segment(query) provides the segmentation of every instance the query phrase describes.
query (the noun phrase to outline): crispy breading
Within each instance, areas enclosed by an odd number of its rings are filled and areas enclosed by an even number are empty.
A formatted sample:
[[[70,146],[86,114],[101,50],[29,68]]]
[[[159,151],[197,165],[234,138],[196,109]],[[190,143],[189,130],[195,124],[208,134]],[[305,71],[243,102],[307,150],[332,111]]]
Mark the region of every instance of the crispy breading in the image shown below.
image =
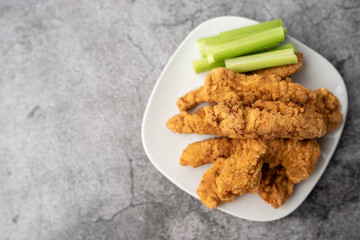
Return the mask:
[[[234,140],[240,144],[233,145],[236,146],[232,155],[227,158],[217,158],[208,170],[204,174],[197,190],[197,194],[204,205],[210,208],[215,208],[220,204],[227,201],[232,201],[238,196],[249,192],[254,193],[257,191],[261,177],[262,162],[260,159],[266,150],[266,146],[264,142],[260,140]]]
[[[268,141],[245,139],[213,138],[190,144],[184,152],[181,158],[182,165],[188,165],[196,167],[208,163],[213,163],[211,167],[204,173],[202,180],[198,188],[197,192],[202,202],[209,208],[214,208],[226,201],[234,200],[238,196],[249,192],[253,193],[257,191],[261,197],[275,208],[279,207],[289,198],[292,193],[293,184],[307,178],[313,171],[317,160],[320,154],[320,147],[316,140],[277,139]],[[261,177],[261,168],[263,176]]]
[[[277,208],[283,205],[290,197],[293,192],[294,183],[289,179],[285,170],[281,165],[275,168],[271,168],[266,164],[264,164],[262,170],[262,176],[258,190],[259,196],[268,203],[272,205],[272,207]]]
[[[262,158],[263,161],[268,164],[270,168],[274,168],[281,164],[281,165],[285,167],[287,175],[295,184],[309,177],[313,172],[317,161],[320,155],[320,147],[315,139],[311,140],[281,139],[275,139],[264,142],[267,148],[265,153]],[[213,138],[193,143],[187,146],[180,159],[180,165],[196,167],[209,163],[215,162],[217,158],[228,158],[235,152],[237,145],[242,144],[248,140],[246,140],[223,138]]]
[[[199,108],[195,113],[182,112],[179,114],[174,116],[167,121],[167,127],[174,132],[179,133],[188,133],[207,134],[211,134],[220,136],[224,136],[220,130],[220,129],[213,126],[206,120],[205,116],[205,112],[203,108]]]
[[[327,131],[331,131],[340,126],[343,118],[340,108],[339,99],[325,88],[321,88],[313,92],[299,84],[288,81],[283,81],[281,77],[274,75],[249,75],[235,73],[234,71],[224,68],[215,68],[206,76],[205,85],[187,94],[179,99],[177,104],[181,110],[187,110],[192,108],[201,102],[218,103],[226,99],[236,99],[242,102],[243,106],[250,106],[258,100],[269,101],[278,101],[287,102],[292,101],[302,105],[307,109],[317,112],[322,114],[327,127]]]
[[[322,115],[314,111],[309,110],[292,102],[285,103],[277,101],[276,102],[260,101],[255,102],[251,107],[243,106],[241,102],[226,100],[216,105],[206,106],[199,109],[194,113],[183,112],[171,118],[167,123],[168,128],[177,133],[214,134],[220,136],[227,136],[233,138],[261,138],[265,139],[286,138],[310,139],[323,136],[326,132],[326,126]]]
[[[204,86],[207,93],[213,101],[218,103],[225,99],[229,99],[231,97],[237,96],[238,100],[242,101],[245,106],[249,106],[258,100],[271,101],[283,101],[285,102],[292,101],[300,103],[304,103],[310,99],[315,98],[317,95],[310,90],[299,84],[281,80],[281,77],[274,75],[270,75],[266,76],[262,75],[252,75],[248,76],[243,74],[235,73],[234,71],[224,68],[213,68],[210,73],[210,77],[207,77]]]
[[[282,157],[281,165],[286,169],[286,173],[289,178],[292,182],[297,183],[309,177],[313,172],[318,159],[320,155],[320,147],[316,140],[307,140],[303,141],[287,141],[287,144],[282,145],[284,146],[281,152],[281,159]]]
[[[261,176],[261,169],[263,163],[261,159],[266,151],[266,145],[264,141],[258,140],[252,140],[240,140],[240,143],[236,145],[235,151],[224,163],[221,170],[219,175],[216,179],[217,191],[219,198],[224,200],[228,199],[228,196],[237,195],[241,195],[249,192],[253,193],[256,192],[258,187]]]
[[[305,107],[312,109],[324,115],[324,120],[327,126],[327,131],[329,132],[334,130],[340,126],[342,122],[343,116],[340,110],[340,103],[337,97],[326,89],[327,88],[320,88],[313,92],[317,93],[316,94],[316,98],[310,100],[306,103]]]
[[[203,173],[202,179],[199,186],[197,190],[197,193],[202,203],[206,206],[211,209],[215,208],[222,203],[226,201],[230,201],[235,199],[238,196],[234,194],[228,194],[227,199],[228,200],[222,200],[218,195],[217,190],[216,179],[220,174],[225,162],[227,159],[222,158],[218,158],[204,174]]]
[[[216,159],[221,158],[227,158],[234,153],[236,145],[240,143],[239,139],[219,138],[213,138],[202,141],[193,143],[187,146],[187,147],[183,152],[180,158],[180,164],[184,166],[188,166],[197,167],[209,163],[213,163]]]
[[[274,102],[266,101],[257,101],[250,107],[245,107],[239,102],[229,100],[225,100],[216,105],[204,107],[206,118],[213,127],[219,128],[224,135],[229,136],[238,136],[242,138],[244,135],[253,138],[273,139],[278,138],[286,138],[309,139],[320,137],[326,133],[326,127],[322,115],[313,111],[308,110],[292,102],[285,103],[278,101]]]

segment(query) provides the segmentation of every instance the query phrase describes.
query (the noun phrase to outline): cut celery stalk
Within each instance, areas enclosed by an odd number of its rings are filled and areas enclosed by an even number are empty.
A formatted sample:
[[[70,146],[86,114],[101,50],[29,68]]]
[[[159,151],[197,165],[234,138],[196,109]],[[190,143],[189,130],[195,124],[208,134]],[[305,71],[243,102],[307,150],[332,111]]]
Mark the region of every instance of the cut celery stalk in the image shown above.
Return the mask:
[[[246,55],[255,54],[263,53],[267,52],[280,50],[289,49],[293,49],[294,53],[296,53],[296,49],[295,48],[292,44],[288,43],[286,44],[285,44],[281,46],[275,45],[277,46],[270,46],[269,48],[265,48],[252,52],[249,54]]]
[[[206,53],[205,46],[211,44],[209,45],[216,44],[221,44],[229,42],[235,40],[250,36],[254,34],[260,33],[261,32],[265,30],[256,30],[256,31],[248,33],[226,37],[222,37],[216,36],[198,39],[197,42],[200,52],[202,55],[202,57],[206,57]],[[286,30],[287,29],[283,28],[284,32],[284,34],[286,34]]]
[[[225,67],[225,65],[224,61],[221,61],[209,64],[207,60],[207,58],[202,58],[200,59],[192,61],[193,67],[196,73],[198,73],[210,70],[217,67]]]
[[[277,19],[275,20],[269,21],[253,25],[236,29],[231,30],[229,31],[221,32],[220,35],[221,38],[226,38],[243,34],[250,33],[256,31],[268,30],[269,29],[278,27],[283,26],[281,19]]]
[[[221,44],[209,44],[205,46],[208,62],[212,63],[238,56],[239,56],[256,51],[268,45],[278,43],[284,40],[284,32],[282,27],[278,27],[267,30],[239,39],[228,42]]]
[[[225,60],[225,67],[241,73],[246,72],[272,67],[284,65],[294,64],[298,62],[297,56],[294,53],[293,49],[283,49],[285,50],[280,50],[257,54],[230,59]]]
[[[210,70],[213,68],[220,67],[225,67],[225,63],[223,60],[221,61],[209,64],[207,58],[206,57],[199,59],[195,60],[192,62],[195,72],[198,73]],[[276,44],[272,44],[264,46],[261,50],[260,48],[259,51],[263,52],[264,50],[262,49],[267,49],[278,46],[278,43],[274,43]]]
[[[211,36],[213,37],[209,37],[197,39],[197,42],[200,52],[204,58],[206,55],[205,46],[205,42],[214,40],[219,39],[221,38],[218,36]]]
[[[278,47],[279,45],[279,43],[276,43],[272,44],[266,45],[256,50],[251,52],[252,53],[244,54],[246,55],[250,55],[254,54],[261,53],[269,51],[269,49],[274,49]]]
[[[287,49],[291,49],[295,52],[293,53],[296,53],[296,49],[295,48],[292,44],[288,43],[283,45],[282,45],[278,47],[268,50],[270,51],[274,51]]]
[[[221,38],[217,36],[207,38],[199,39],[197,41],[198,46],[201,53],[203,57],[206,57],[206,53],[205,46],[208,45],[218,44],[222,44],[235,40],[250,36],[254,34],[256,34],[264,30],[260,30],[253,32],[235,36],[233,36],[225,38]],[[275,46],[271,46],[269,47],[273,47]]]

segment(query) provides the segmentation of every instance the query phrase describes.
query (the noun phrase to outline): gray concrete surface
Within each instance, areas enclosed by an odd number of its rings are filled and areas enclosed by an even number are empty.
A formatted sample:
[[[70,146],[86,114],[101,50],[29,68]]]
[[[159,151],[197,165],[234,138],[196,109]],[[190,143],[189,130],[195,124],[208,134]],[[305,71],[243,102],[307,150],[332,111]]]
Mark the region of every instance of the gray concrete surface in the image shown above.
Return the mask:
[[[37,0],[18,1],[2,0],[0,4],[0,181],[0,240],[45,239],[285,239],[360,239],[360,205],[359,200],[360,164],[360,1],[353,0],[311,1],[147,1],[105,0],[101,1],[69,0],[59,1]],[[239,15],[262,21],[278,18],[283,19],[290,34],[320,53],[333,63],[342,75],[348,88],[350,102],[347,123],[339,146],[323,177],[307,199],[293,214],[281,220],[267,223],[256,223],[238,219],[216,210],[211,211],[172,184],[153,167],[143,150],[140,136],[142,116],[153,86],[172,53],[191,30],[205,20],[221,15]]]

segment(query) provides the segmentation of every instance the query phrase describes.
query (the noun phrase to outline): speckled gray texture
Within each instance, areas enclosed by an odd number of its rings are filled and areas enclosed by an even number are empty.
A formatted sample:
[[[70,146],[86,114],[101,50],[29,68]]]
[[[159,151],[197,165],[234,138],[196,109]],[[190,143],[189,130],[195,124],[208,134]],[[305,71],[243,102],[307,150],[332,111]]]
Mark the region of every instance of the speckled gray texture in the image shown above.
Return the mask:
[[[70,0],[60,1],[38,0],[17,1],[3,0],[0,4],[0,167],[0,240],[45,239],[241,239],[360,239],[360,233],[360,66],[360,1],[353,0],[311,1],[129,1],[104,0],[100,1]],[[203,21],[221,15],[238,15],[262,21],[278,18],[283,19],[290,34],[317,51],[333,63],[343,76],[349,92],[349,113],[343,136],[336,152],[325,173],[306,201],[291,215],[275,222],[257,223],[238,219],[216,210],[210,211],[199,202],[172,184],[153,167],[143,150],[141,140],[141,123],[145,106],[156,81],[172,53],[191,30]]]

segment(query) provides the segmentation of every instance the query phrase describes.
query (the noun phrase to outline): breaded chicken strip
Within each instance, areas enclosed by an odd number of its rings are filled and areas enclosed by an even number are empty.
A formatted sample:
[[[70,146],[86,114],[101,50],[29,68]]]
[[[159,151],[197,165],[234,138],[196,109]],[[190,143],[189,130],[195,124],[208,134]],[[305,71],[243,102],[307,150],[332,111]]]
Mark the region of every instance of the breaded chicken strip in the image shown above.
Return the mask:
[[[273,207],[277,208],[283,205],[290,197],[293,192],[294,183],[289,179],[285,170],[281,165],[275,168],[271,168],[265,163],[262,170],[262,176],[258,190],[259,196]]]
[[[236,198],[236,196],[251,192],[256,192],[260,181],[262,164],[261,157],[266,152],[266,147],[263,141],[255,140],[237,140],[239,143],[233,153],[229,158],[217,158],[210,168],[203,175],[202,180],[198,188],[197,192],[203,204],[210,208],[215,208],[224,201],[230,201]]]
[[[218,138],[209,139],[202,141],[193,143],[187,146],[187,147],[183,152],[180,158],[180,164],[183,166],[187,166],[198,167],[208,163],[213,163],[219,158],[227,158],[231,156],[235,151],[237,145],[241,143],[240,139]]]
[[[216,178],[219,176],[222,169],[226,160],[222,158],[218,158],[204,174],[203,173],[202,179],[199,186],[197,190],[197,193],[202,203],[206,206],[211,209],[215,208],[226,200],[221,200],[217,192]],[[232,194],[228,194],[226,202],[227,201],[229,201],[234,200],[237,196],[238,195]]]
[[[268,162],[270,167],[276,165],[277,160],[284,167],[287,175],[292,182],[297,183],[309,177],[313,172],[318,159],[320,156],[320,146],[316,140],[306,140],[302,141],[290,140],[282,140],[287,144],[282,144],[281,155],[271,158],[267,156],[264,157],[264,162]],[[269,162],[268,159],[272,159]],[[274,162],[276,164],[270,164]]]
[[[232,96],[237,96],[239,101],[242,101],[244,105],[249,106],[258,100],[271,101],[286,101],[284,102],[292,101],[300,103],[304,103],[310,99],[317,97],[312,91],[299,84],[281,80],[281,77],[274,75],[270,75],[266,76],[262,75],[253,75],[249,76],[242,74],[235,73],[234,71],[224,68],[214,68],[210,73],[210,77],[207,78],[204,86],[207,93],[214,102],[219,102]]]
[[[229,195],[241,195],[247,193],[252,193],[256,192],[260,181],[261,175],[261,169],[263,164],[262,157],[266,151],[266,145],[264,141],[251,139],[253,140],[241,140],[240,139],[241,143],[237,145],[234,153],[225,161],[223,166],[218,177],[216,178],[217,192],[220,199],[227,200]]]
[[[251,138],[261,138],[265,139],[286,138],[309,139],[320,137],[326,133],[326,127],[322,115],[313,111],[308,110],[292,102],[286,103],[281,102],[257,101],[250,107],[245,107],[239,102],[229,100],[225,100],[216,105],[210,106],[205,106],[204,109],[208,122],[215,127],[220,129],[223,135],[232,136],[238,136],[241,138],[244,136],[251,136]]]
[[[340,110],[340,103],[337,97],[326,89],[327,88],[320,88],[313,92],[317,93],[316,94],[316,98],[310,99],[307,103],[306,101],[305,107],[313,110],[317,112],[322,114],[324,116],[324,120],[327,126],[327,131],[329,132],[334,130],[340,126],[342,122],[343,116]]]
[[[195,133],[203,135],[206,134],[222,136],[226,136],[220,131],[220,129],[213,126],[208,122],[205,116],[205,113],[204,108],[200,108],[194,113],[183,112],[179,114],[174,116],[168,120],[166,124],[168,128],[174,132],[179,133]]]
[[[313,111],[308,110],[294,103],[272,102],[257,101],[250,107],[244,107],[241,102],[226,100],[216,105],[206,106],[197,110],[194,114],[183,112],[173,117],[167,122],[167,127],[177,133],[214,134],[220,136],[227,136],[233,138],[261,138],[265,139],[286,138],[311,139],[323,136],[326,132],[326,126],[322,115]]]
[[[249,76],[242,74],[235,73],[234,71],[224,68],[214,68],[207,77],[204,86],[187,94],[179,99],[178,103],[179,109],[186,110],[192,108],[198,103],[203,102],[218,103],[226,99],[236,99],[242,101],[244,106],[249,106],[258,100],[269,101],[280,101],[287,102],[292,101],[303,105],[305,108],[322,114],[327,127],[327,131],[331,131],[340,126],[343,118],[340,108],[339,99],[325,88],[321,88],[315,91],[312,91],[298,84],[287,81],[282,81],[280,77],[273,75],[266,76],[260,75],[255,75]]]
[[[229,91],[239,95],[244,104],[250,104],[259,99],[266,100],[279,100],[290,101],[288,100],[303,102],[307,100],[306,94],[310,94],[312,92],[298,84],[291,83],[291,79],[286,78],[301,69],[302,62],[300,60],[298,64],[270,68],[253,72],[253,75],[238,74],[231,70],[224,68],[215,68],[207,75],[204,86],[201,87],[190,92],[179,98],[177,105],[181,111],[186,111],[194,108],[197,104],[205,102],[214,103],[229,97],[226,95]]]
[[[280,164],[285,167],[287,175],[295,184],[309,177],[313,172],[317,161],[320,155],[320,147],[316,140],[277,139],[265,141],[266,147],[267,147],[266,152],[261,159],[271,168],[275,168]],[[243,144],[246,140],[223,138],[213,138],[190,144],[183,152],[180,161],[181,165],[196,167],[209,163],[213,163],[219,158],[229,158],[235,151],[239,144]]]

